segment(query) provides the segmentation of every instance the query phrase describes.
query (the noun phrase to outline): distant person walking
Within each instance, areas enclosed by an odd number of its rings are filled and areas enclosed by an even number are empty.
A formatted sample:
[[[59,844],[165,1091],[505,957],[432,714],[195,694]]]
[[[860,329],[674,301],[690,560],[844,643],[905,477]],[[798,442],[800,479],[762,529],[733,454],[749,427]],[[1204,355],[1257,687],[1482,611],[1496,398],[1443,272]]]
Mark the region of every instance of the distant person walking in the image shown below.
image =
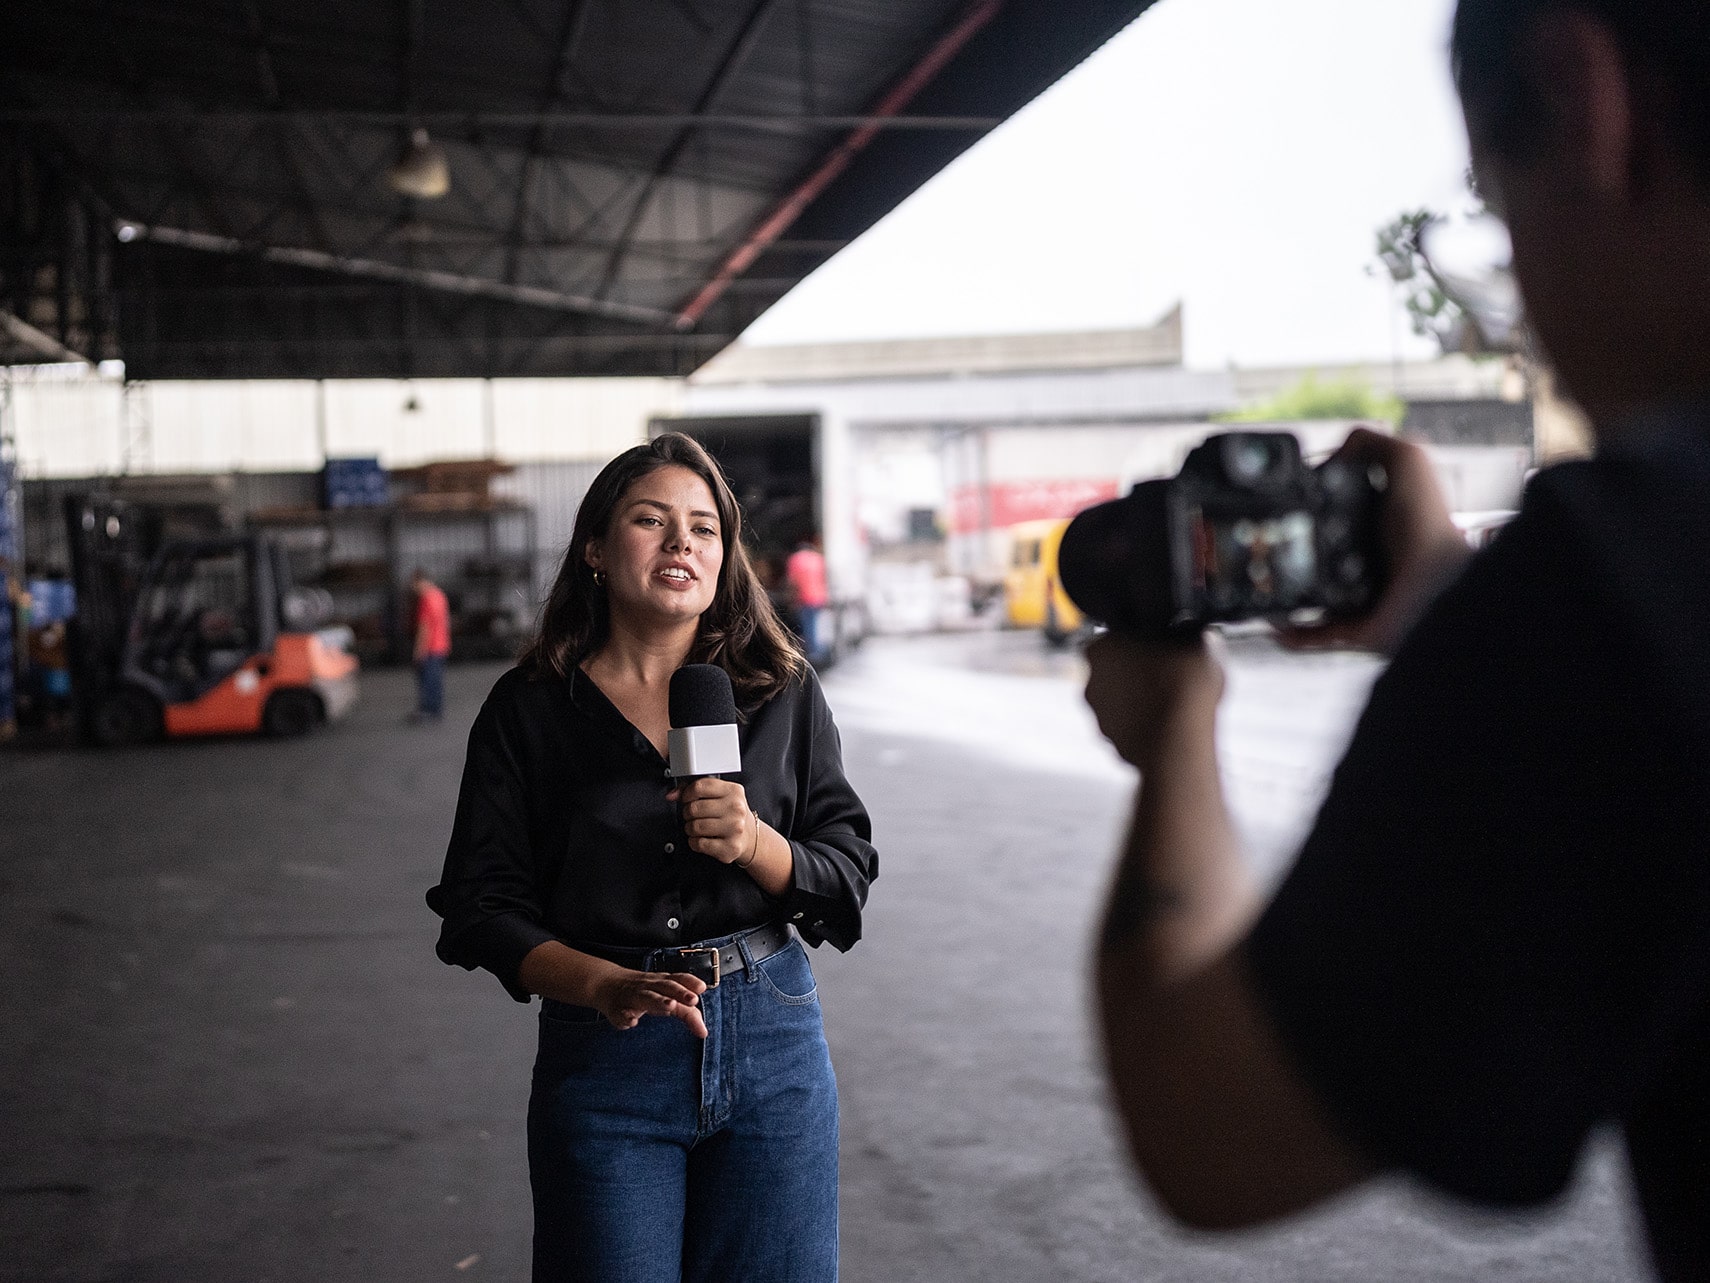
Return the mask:
[[[786,580],[789,585],[796,615],[797,627],[809,660],[816,665],[822,662],[827,648],[823,640],[827,607],[829,600],[827,569],[825,559],[815,540],[803,540],[786,561]]]
[[[451,650],[449,603],[444,592],[419,568],[412,573],[411,584],[415,599],[415,618],[413,656],[417,680],[417,707],[409,719],[414,722],[437,721],[443,716],[445,666]]]

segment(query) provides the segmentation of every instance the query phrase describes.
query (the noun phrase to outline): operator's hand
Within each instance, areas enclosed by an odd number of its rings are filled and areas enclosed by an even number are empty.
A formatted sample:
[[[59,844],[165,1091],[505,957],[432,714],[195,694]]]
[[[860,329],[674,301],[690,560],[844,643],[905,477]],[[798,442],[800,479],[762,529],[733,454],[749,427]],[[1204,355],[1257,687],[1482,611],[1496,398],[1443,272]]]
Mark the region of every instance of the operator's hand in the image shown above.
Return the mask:
[[[1382,503],[1382,537],[1388,561],[1388,583],[1374,610],[1365,616],[1306,627],[1278,627],[1278,640],[1285,646],[1297,650],[1345,648],[1392,654],[1408,628],[1472,553],[1453,521],[1426,451],[1416,445],[1363,427],[1354,429],[1334,456],[1365,468],[1377,466],[1386,471],[1389,484]]]
[[[593,1005],[615,1029],[631,1029],[645,1016],[665,1016],[678,1019],[700,1039],[707,1038],[707,1030],[699,1005],[699,996],[708,987],[699,977],[685,973],[641,972],[624,969],[615,973],[596,988]]]
[[[731,781],[710,777],[700,777],[685,787],[671,790],[666,800],[681,802],[685,829],[691,849],[726,864],[735,864],[745,868],[757,855],[759,835],[758,821],[741,785]]]
[[[1210,633],[1190,641],[1150,641],[1110,631],[1093,641],[1085,650],[1090,669],[1085,695],[1101,730],[1123,759],[1145,771],[1167,748],[1173,733],[1210,731],[1224,687],[1220,639]]]

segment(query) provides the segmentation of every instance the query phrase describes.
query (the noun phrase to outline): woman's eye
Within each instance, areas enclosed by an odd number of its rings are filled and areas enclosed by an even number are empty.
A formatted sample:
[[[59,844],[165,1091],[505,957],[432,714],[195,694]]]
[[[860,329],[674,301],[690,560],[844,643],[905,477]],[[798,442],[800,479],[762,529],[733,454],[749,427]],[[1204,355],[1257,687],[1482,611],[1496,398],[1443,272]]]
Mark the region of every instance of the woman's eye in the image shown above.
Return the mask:
[[[710,538],[717,537],[717,531],[711,527],[705,526],[695,527],[695,532]]]

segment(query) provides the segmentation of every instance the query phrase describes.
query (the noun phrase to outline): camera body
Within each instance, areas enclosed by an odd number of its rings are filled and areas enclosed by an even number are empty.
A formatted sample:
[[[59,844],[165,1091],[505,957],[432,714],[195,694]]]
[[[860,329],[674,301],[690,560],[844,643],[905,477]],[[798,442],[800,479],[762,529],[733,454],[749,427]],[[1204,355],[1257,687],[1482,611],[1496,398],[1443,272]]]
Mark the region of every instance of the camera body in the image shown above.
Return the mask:
[[[1297,438],[1287,432],[1232,432],[1212,436],[1189,453],[1177,477],[1140,483],[1127,496],[1084,510],[1069,524],[1058,554],[1063,590],[1091,618],[1125,632],[1156,636],[1196,631],[1208,624],[1260,618],[1353,617],[1371,610],[1383,585],[1385,568],[1379,523],[1387,476],[1381,469],[1334,458],[1315,469],[1305,464]]]

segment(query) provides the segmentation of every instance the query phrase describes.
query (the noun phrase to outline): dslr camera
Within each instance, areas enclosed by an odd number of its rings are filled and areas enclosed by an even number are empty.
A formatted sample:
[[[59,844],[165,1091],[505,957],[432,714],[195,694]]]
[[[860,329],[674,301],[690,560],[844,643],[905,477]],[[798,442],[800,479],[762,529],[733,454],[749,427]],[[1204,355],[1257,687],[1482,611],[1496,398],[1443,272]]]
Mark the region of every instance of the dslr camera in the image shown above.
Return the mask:
[[[1361,615],[1374,607],[1385,577],[1379,518],[1388,479],[1383,469],[1334,458],[1314,469],[1304,462],[1297,437],[1285,432],[1232,432],[1212,436],[1190,452],[1176,477],[1139,483],[1127,496],[1083,510],[1069,525],[1059,547],[1059,574],[1064,591],[1089,618],[1123,632],[1156,636],[1197,632],[1208,624],[1262,618],[1297,621]]]

